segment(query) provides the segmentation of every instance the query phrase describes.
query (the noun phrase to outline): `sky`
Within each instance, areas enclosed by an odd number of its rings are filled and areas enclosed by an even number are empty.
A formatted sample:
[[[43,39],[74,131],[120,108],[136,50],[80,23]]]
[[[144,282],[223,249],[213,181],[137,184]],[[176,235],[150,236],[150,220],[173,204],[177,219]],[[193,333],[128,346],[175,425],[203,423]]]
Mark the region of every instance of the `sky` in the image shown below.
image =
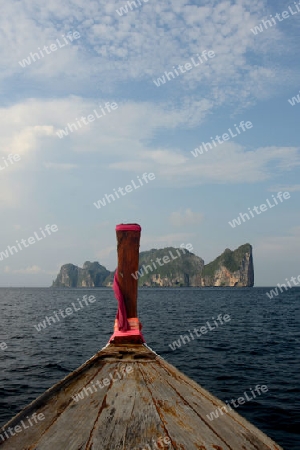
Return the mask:
[[[141,251],[191,243],[195,253],[209,263],[227,248],[234,249],[247,242],[253,246],[255,286],[274,286],[300,274],[299,173],[300,62],[299,57],[300,5],[292,1],[240,0],[233,1],[139,0],[135,2],[94,0],[50,0],[44,4],[36,0],[9,1],[5,3],[0,16],[1,49],[0,162],[1,191],[0,286],[50,286],[62,264],[71,263],[82,266],[85,261],[98,261],[112,271],[117,265],[115,225],[121,223],[138,223],[142,226]],[[239,216],[240,224],[230,225]]]

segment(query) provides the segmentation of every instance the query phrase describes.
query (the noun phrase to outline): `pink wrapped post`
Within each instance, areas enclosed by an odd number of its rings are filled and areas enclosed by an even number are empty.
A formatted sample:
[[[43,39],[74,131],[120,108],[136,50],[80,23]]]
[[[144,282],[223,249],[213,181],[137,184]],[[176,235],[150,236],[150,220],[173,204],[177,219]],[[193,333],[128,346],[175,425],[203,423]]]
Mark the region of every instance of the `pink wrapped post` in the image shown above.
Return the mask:
[[[138,280],[131,275],[138,271],[139,255],[139,248],[141,228],[138,224],[121,224],[116,226],[118,259],[118,267],[115,273],[113,287],[114,293],[118,303],[118,309],[114,329],[114,333],[110,339],[109,343],[141,343],[145,342],[141,331],[141,325],[137,316],[137,302]]]

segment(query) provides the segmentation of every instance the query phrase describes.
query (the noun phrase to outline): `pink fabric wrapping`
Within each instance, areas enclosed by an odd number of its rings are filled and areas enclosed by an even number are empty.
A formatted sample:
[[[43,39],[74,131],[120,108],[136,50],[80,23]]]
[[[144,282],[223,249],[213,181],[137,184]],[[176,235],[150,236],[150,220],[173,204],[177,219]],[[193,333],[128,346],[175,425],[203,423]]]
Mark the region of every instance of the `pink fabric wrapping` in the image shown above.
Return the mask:
[[[116,231],[141,231],[141,229],[140,225],[136,224],[120,224],[116,226]]]
[[[127,319],[127,314],[123,295],[120,288],[118,281],[118,272],[117,268],[114,277],[113,288],[115,297],[118,302],[118,308],[116,318],[118,320],[119,328],[120,332],[134,331],[130,330],[130,326]],[[120,224],[116,226],[116,231],[141,231],[140,225],[136,224]]]
[[[127,319],[127,314],[123,295],[122,294],[118,281],[118,271],[116,270],[114,277],[113,287],[115,298],[117,299],[118,303],[118,308],[116,317],[118,320],[119,326],[119,330],[124,332],[129,330],[130,328]]]
[[[140,330],[129,330],[125,332],[119,331],[115,331],[109,340],[109,342],[114,342],[115,338],[126,337],[128,337],[127,338],[131,336],[135,338],[139,338],[141,344],[146,342]]]

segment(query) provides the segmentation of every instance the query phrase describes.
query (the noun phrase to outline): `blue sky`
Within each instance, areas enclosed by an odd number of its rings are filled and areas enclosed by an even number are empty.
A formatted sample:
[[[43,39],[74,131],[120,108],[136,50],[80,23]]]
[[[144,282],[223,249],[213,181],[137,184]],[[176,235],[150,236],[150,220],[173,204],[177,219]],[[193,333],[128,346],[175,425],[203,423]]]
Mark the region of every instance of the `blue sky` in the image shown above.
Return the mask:
[[[16,240],[27,239],[48,224],[56,224],[59,231],[0,261],[0,286],[49,286],[63,263],[71,262],[81,266],[85,260],[97,260],[112,271],[116,265],[115,225],[124,222],[138,222],[142,227],[141,250],[192,243],[195,253],[209,263],[226,248],[234,249],[247,242],[253,244],[256,286],[270,286],[300,274],[299,175],[300,156],[299,135],[300,102],[293,106],[287,101],[298,94],[300,89],[299,39],[300,11],[255,35],[251,30],[265,20],[292,7],[297,12],[294,2],[254,0],[218,1],[142,0],[129,8],[126,1],[81,0],[65,1],[51,0],[42,6],[37,0],[11,0],[1,15],[1,45],[0,167],[1,188],[0,201],[2,225],[0,252],[15,244]],[[233,229],[228,222],[280,192],[290,191],[289,199]],[[93,204],[115,189],[122,188],[145,173],[155,173],[155,179],[98,210]],[[242,122],[251,121],[253,127],[195,158],[190,152],[217,135],[222,135]],[[205,51],[213,51],[215,56],[157,87],[154,81]],[[60,138],[57,131],[103,107],[106,102],[117,103],[118,108]],[[30,55],[46,45],[49,52],[34,61]],[[9,154],[20,154],[20,160],[13,163],[7,162]],[[128,10],[122,16],[116,12],[126,5]],[[64,41],[69,32],[74,39]],[[50,45],[56,43],[57,49],[50,51]],[[30,64],[20,64],[26,57]]]

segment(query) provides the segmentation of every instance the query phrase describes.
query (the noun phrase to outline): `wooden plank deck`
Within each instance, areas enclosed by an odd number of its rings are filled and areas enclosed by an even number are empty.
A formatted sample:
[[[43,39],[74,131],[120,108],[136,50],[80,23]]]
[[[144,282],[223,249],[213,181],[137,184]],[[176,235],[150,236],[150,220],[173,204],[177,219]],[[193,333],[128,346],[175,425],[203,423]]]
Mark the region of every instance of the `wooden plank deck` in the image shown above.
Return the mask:
[[[137,281],[130,275],[138,270],[138,255],[141,226],[135,224],[121,224],[116,227],[118,246],[118,267],[114,283],[115,295],[119,305],[114,333],[108,345],[71,374],[44,393],[5,425],[0,435],[0,450],[156,450],[160,449],[181,450],[283,450],[278,445],[232,410],[212,420],[207,417],[212,411],[227,406],[173,367],[143,344],[144,339],[140,331],[140,325],[137,315]]]
[[[231,411],[210,422],[206,415],[225,404],[202,388],[153,352],[144,345],[124,344],[110,344],[75,371],[43,394],[3,427],[9,437],[4,443],[0,437],[0,450],[153,450],[157,448],[188,450],[283,450],[277,444],[235,412]],[[12,436],[8,429],[12,429],[34,413],[44,415],[45,419]],[[158,442],[159,438],[169,438],[169,445],[155,447],[153,442]],[[72,397],[81,392],[83,398],[77,401]]]

